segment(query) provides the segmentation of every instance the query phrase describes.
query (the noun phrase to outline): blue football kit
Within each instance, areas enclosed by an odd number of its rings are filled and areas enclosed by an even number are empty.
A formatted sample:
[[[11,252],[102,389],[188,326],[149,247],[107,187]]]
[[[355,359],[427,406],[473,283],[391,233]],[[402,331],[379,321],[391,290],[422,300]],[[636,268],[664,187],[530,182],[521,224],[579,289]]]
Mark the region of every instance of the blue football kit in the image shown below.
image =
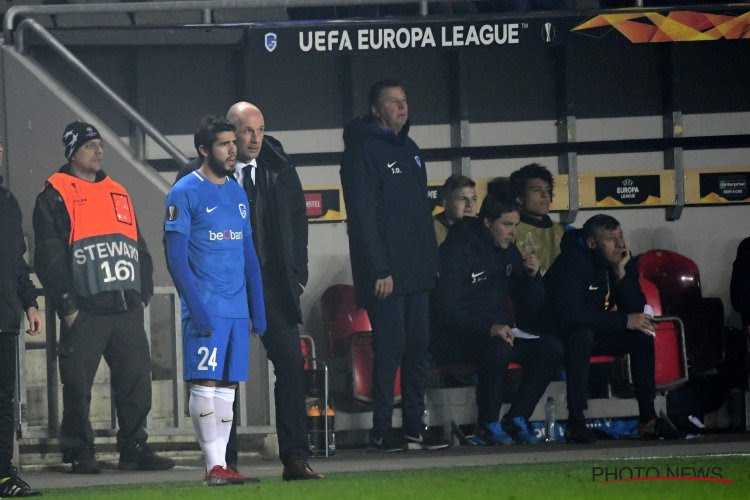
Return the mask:
[[[248,199],[245,192],[235,181],[228,179],[222,184],[213,184],[197,171],[193,171],[175,184],[167,196],[167,211],[164,226],[168,265],[180,295],[182,304],[184,372],[184,380],[208,379],[236,382],[246,380],[248,371],[250,318],[252,313],[253,330],[259,333],[265,332],[265,314],[262,295],[262,279],[252,239]],[[247,305],[250,294],[250,311]]]

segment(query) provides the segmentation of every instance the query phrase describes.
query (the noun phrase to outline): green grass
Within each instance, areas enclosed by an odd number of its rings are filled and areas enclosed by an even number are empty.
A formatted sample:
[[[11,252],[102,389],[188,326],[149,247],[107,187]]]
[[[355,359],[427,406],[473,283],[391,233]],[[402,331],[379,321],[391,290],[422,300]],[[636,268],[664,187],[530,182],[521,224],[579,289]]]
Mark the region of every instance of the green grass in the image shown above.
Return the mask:
[[[551,464],[509,465],[391,472],[349,473],[330,474],[325,481],[296,482],[286,483],[277,478],[265,479],[258,485],[234,486],[209,488],[196,482],[164,483],[157,485],[136,485],[50,490],[44,492],[45,498],[108,499],[160,499],[179,500],[215,498],[230,499],[237,498],[303,500],[374,499],[386,499],[390,500],[419,498],[464,500],[480,498],[504,499],[567,498],[615,498],[702,499],[719,497],[750,498],[750,457],[701,457],[695,458],[616,460]],[[604,482],[603,477],[593,478],[594,467],[609,467],[610,473],[618,467],[627,478],[629,474],[624,468],[635,471],[635,467],[656,467],[661,475],[667,475],[667,465],[674,471],[678,467],[702,467],[711,471],[710,477],[720,476],[734,482],[730,483],[698,481],[660,481]],[[688,470],[682,474],[699,476],[698,472],[692,473]],[[657,472],[653,468],[647,475],[652,476]]]

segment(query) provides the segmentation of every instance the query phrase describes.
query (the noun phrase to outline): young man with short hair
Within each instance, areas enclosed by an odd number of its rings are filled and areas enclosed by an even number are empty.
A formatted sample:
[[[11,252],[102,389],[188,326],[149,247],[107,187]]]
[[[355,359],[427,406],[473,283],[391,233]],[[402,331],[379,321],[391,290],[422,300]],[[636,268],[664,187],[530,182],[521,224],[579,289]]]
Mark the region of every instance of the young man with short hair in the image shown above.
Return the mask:
[[[552,220],[548,215],[553,196],[554,182],[553,176],[546,167],[536,163],[531,163],[512,173],[509,179],[509,188],[515,200],[521,205],[521,221],[517,229],[516,238],[516,244],[523,253],[535,253],[540,260],[541,274],[545,274],[560,253],[560,243],[565,230],[564,226]]]
[[[537,257],[531,253],[523,258],[513,241],[520,218],[517,205],[510,197],[489,194],[483,202],[478,219],[466,218],[455,223],[440,250],[441,272],[435,294],[436,302],[435,314],[440,326],[441,337],[436,338],[435,354],[445,362],[472,362],[478,371],[477,395],[478,417],[478,436],[489,444],[503,444],[511,442],[530,443],[539,441],[528,427],[528,420],[556,370],[562,355],[562,346],[555,337],[542,335],[536,339],[516,338],[516,325],[529,332],[530,319],[544,310],[545,293]],[[510,409],[498,423],[500,409],[508,388],[507,380],[508,364],[512,361],[520,363],[523,370],[521,382],[513,398]],[[507,303],[511,298],[516,308],[515,318]]]
[[[233,172],[236,160],[235,127],[223,118],[207,117],[202,120],[194,138],[195,147],[202,160],[201,166],[178,181],[169,192],[166,202],[165,245],[168,266],[182,301],[184,372],[184,379],[190,383],[189,411],[206,463],[206,485],[243,484],[248,479],[227,466],[225,459],[227,443],[232,426],[235,389],[238,382],[247,379],[249,359],[249,334],[262,335],[266,329],[262,283],[258,261],[252,239],[248,198],[240,185],[226,177]]]
[[[476,186],[475,182],[467,176],[457,174],[453,174],[447,178],[443,185],[441,190],[442,196],[442,204],[444,211],[432,218],[438,246],[442,245],[447,235],[449,227],[464,217],[471,217],[476,216],[477,201]]]

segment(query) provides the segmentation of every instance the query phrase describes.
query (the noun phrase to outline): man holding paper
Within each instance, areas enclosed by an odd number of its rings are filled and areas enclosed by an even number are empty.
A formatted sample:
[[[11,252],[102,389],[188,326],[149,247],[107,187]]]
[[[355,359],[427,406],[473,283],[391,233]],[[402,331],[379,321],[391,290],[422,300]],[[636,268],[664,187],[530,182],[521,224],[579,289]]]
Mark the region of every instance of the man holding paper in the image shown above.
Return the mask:
[[[561,253],[545,276],[548,300],[558,333],[565,346],[565,363],[569,419],[566,431],[566,441],[574,443],[586,443],[595,441],[595,436],[585,425],[584,411],[587,407],[589,363],[590,356],[602,354],[613,355],[630,353],[632,377],[639,408],[639,437],[646,439],[665,437],[669,432],[668,424],[657,417],[654,406],[655,390],[654,330],[651,311],[640,288],[636,266],[628,250],[619,221],[608,215],[599,214],[590,218],[581,229],[567,232],[562,238]]]
[[[532,443],[539,440],[528,428],[528,419],[553,376],[562,357],[562,344],[552,336],[527,336],[515,327],[514,313],[509,306],[512,299],[518,326],[529,331],[529,318],[540,315],[544,307],[545,292],[539,269],[539,261],[535,254],[521,255],[513,241],[520,218],[518,206],[512,198],[502,193],[494,193],[485,197],[478,219],[465,218],[455,223],[440,249],[441,269],[435,296],[435,317],[438,329],[433,341],[433,352],[444,362],[472,362],[477,370],[478,436],[488,444],[504,444],[512,442]],[[508,363],[518,362],[523,367],[523,375],[509,411],[498,421],[503,398],[507,391]]]

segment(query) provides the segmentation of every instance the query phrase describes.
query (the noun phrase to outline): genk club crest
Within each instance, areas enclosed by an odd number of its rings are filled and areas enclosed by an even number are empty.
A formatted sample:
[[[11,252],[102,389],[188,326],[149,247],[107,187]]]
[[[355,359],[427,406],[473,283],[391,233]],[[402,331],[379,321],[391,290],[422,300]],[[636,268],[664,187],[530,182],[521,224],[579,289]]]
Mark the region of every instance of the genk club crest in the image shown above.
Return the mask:
[[[266,49],[269,53],[274,51],[277,46],[277,36],[274,32],[270,32],[265,34],[264,40],[264,44]]]
[[[415,161],[420,168],[422,167],[422,165],[420,157],[417,155],[415,155],[414,158]]]
[[[241,217],[244,219],[246,218],[247,214],[246,206],[244,204],[240,203],[238,206]]]

